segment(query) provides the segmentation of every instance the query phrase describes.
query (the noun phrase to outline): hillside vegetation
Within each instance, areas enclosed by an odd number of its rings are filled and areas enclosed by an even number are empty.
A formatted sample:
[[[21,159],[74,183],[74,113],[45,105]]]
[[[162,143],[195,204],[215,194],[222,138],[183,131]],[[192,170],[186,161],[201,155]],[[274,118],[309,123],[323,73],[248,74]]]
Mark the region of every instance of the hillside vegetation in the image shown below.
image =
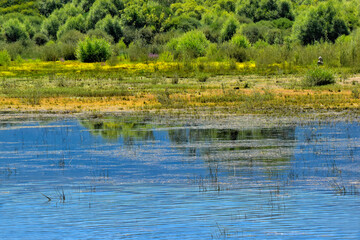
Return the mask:
[[[199,59],[211,61],[233,61],[242,62],[252,60],[259,66],[265,66],[276,63],[288,63],[296,65],[314,65],[319,55],[323,56],[325,64],[332,67],[360,67],[359,35],[358,31],[360,3],[356,0],[313,1],[307,0],[186,0],[181,1],[173,0],[42,0],[35,1],[21,0],[5,1],[0,0],[0,50],[6,50],[14,61],[17,58],[39,58],[46,61],[59,60],[74,60],[78,58],[77,49],[78,43],[87,37],[104,39],[111,44],[111,54],[105,55],[114,60],[148,61],[156,59],[164,62],[178,60]]]

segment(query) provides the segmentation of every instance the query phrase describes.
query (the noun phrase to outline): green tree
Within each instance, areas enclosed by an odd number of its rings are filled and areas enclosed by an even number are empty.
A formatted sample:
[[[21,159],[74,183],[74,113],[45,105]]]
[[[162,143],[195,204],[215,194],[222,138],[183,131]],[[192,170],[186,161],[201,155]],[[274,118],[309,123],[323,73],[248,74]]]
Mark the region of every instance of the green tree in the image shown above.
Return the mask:
[[[26,30],[26,29],[25,25],[21,23],[18,19],[11,19],[4,23],[3,28],[4,34],[7,42],[15,42],[19,40],[24,40],[29,39],[29,36]]]
[[[110,16],[112,15],[107,15],[106,17],[98,22],[95,27],[96,29],[100,29],[104,31],[109,35],[113,37],[113,38],[116,43],[122,38],[123,34],[122,28],[120,24],[120,20],[117,16],[115,17]]]
[[[70,30],[77,30],[83,33],[85,33],[86,26],[85,25],[85,18],[80,14],[77,16],[68,18],[68,19],[65,24],[60,27],[57,33],[57,37],[58,39],[66,32]]]
[[[41,46],[42,45],[46,44],[49,40],[47,36],[43,33],[39,32],[40,33],[36,33],[33,38],[33,39],[37,45]]]
[[[88,28],[90,29],[94,28],[97,23],[97,22],[106,17],[106,15],[111,14],[109,15],[113,16],[118,13],[118,11],[116,7],[111,0],[96,0],[90,9],[88,14],[87,23]]]
[[[350,34],[345,22],[335,8],[332,3],[323,3],[300,16],[296,20],[293,27],[293,38],[300,40],[303,45],[312,44],[317,41],[330,41],[334,42],[336,38],[344,34],[345,35]]]
[[[292,6],[290,2],[286,1],[281,1],[279,4],[279,8],[278,10],[280,19],[281,18],[285,18],[290,20],[294,20],[294,14],[292,10]]]
[[[61,1],[59,0],[41,0],[39,1],[37,6],[41,14],[47,17],[56,9],[60,8],[62,5]]]
[[[42,32],[47,33],[48,36],[52,39],[56,39],[57,35],[57,32],[59,28],[60,24],[60,22],[57,16],[53,15],[49,16],[51,17],[45,19],[43,23],[41,28],[42,30]]]
[[[79,7],[72,3],[68,3],[64,5],[60,8],[55,10],[51,15],[56,15],[60,22],[60,24],[65,24],[65,23],[69,18],[77,16],[80,14],[83,14],[83,10]]]
[[[123,11],[122,16],[121,14],[121,19],[124,25],[129,26],[131,26],[137,28],[141,28],[145,26],[146,24],[146,20],[140,7],[136,5],[128,5]]]
[[[231,39],[232,37],[236,32],[239,26],[239,24],[235,17],[234,16],[230,16],[226,22],[225,22],[223,27],[221,31],[221,35],[222,41],[227,41]]]

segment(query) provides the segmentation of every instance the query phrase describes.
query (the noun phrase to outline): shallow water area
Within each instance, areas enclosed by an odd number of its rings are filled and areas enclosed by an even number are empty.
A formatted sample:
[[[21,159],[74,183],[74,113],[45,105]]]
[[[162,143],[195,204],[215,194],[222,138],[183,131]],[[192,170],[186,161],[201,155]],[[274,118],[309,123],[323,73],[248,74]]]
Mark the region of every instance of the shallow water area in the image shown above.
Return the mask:
[[[360,216],[358,212],[360,204],[360,123],[344,121],[311,121],[303,123],[261,125],[256,126],[236,124],[231,125],[163,123],[152,119],[107,117],[103,119],[61,119],[39,120],[24,119],[0,121],[0,239],[127,239],[322,239],[360,239]]]

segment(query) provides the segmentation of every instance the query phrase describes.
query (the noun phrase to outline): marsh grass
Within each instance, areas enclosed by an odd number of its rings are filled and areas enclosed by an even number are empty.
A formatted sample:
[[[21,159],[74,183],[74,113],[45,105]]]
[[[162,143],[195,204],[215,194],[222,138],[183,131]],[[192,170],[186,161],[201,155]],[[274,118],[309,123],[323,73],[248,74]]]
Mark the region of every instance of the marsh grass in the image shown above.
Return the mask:
[[[295,112],[310,109],[355,109],[359,101],[357,86],[351,85],[352,77],[337,84],[318,86],[304,87],[302,79],[306,71],[293,75],[277,72],[271,67],[260,75],[256,74],[259,68],[249,67],[249,72],[245,72],[244,68],[252,63],[244,64],[231,71],[228,62],[213,63],[203,60],[197,63],[191,62],[186,63],[195,71],[185,71],[189,66],[184,66],[185,62],[170,64],[168,68],[159,68],[156,72],[144,70],[140,72],[121,68],[117,69],[99,64],[81,64],[74,62],[74,65],[79,64],[79,70],[75,71],[72,66],[64,65],[70,63],[47,63],[32,61],[14,65],[12,69],[0,68],[3,71],[11,70],[16,74],[8,77],[2,77],[0,88],[3,99],[2,107],[20,108],[28,106],[36,106],[39,110],[47,104],[57,104],[46,108],[56,109],[71,102],[78,102],[72,107],[84,112],[93,103],[90,110],[109,108],[118,104],[117,109],[183,109],[207,107],[216,108],[228,107],[232,111],[242,113]],[[147,64],[124,64],[125,68],[148,68]],[[48,100],[53,98],[65,98],[62,100]],[[21,66],[28,66],[32,67],[25,70]],[[83,103],[87,103],[88,107],[84,107]],[[320,73],[320,77],[327,75]],[[112,102],[113,96],[116,102]],[[18,104],[16,99],[21,100]],[[319,68],[323,72],[323,67]]]
[[[322,86],[323,85],[334,84],[335,82],[335,77],[333,73],[330,70],[319,67],[315,67],[317,68],[310,69],[307,73],[304,79],[303,84],[306,87]]]
[[[360,92],[359,87],[356,86],[356,87],[351,90],[351,94],[352,98],[356,99],[360,99]]]
[[[55,189],[58,200],[62,203],[65,203],[66,199],[66,195],[63,188],[57,188]]]

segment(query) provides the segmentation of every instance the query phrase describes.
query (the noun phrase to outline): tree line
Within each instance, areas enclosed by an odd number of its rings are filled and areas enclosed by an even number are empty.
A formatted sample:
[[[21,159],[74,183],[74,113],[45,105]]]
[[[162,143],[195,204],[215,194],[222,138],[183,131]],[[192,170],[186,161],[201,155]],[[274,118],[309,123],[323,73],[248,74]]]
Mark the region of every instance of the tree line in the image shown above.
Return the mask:
[[[16,56],[35,58],[39,57],[45,60],[55,60],[61,57],[65,59],[77,59],[77,43],[88,37],[102,39],[111,44],[111,55],[126,56],[132,60],[141,60],[150,56],[161,56],[168,59],[179,59],[212,56],[215,60],[230,58],[240,61],[245,61],[249,59],[249,55],[244,49],[257,48],[264,46],[311,45],[325,42],[332,43],[339,41],[340,37],[356,35],[356,30],[360,24],[359,17],[360,3],[356,0],[333,0],[329,1],[291,0],[136,0],[40,0],[36,1],[20,0],[5,1],[0,0],[0,50],[7,50],[13,60]]]

